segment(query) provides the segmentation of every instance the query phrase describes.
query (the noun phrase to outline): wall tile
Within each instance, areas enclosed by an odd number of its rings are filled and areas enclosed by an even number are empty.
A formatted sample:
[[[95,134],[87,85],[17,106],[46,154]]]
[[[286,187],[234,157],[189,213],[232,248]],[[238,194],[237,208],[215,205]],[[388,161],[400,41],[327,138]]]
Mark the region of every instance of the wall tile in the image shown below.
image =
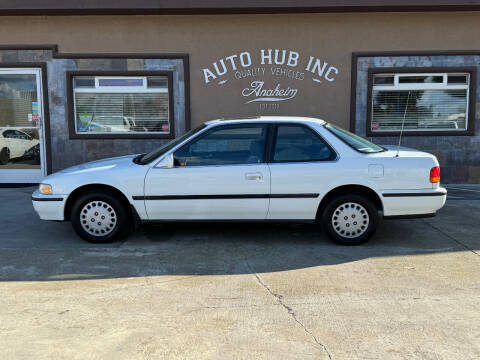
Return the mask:
[[[18,62],[19,60],[19,52],[16,50],[2,50],[4,51],[0,51],[0,57],[2,62]]]
[[[470,183],[480,183],[480,166],[469,166],[468,171],[468,179]]]
[[[143,70],[144,68],[143,59],[127,59],[127,67],[129,71],[138,70]]]

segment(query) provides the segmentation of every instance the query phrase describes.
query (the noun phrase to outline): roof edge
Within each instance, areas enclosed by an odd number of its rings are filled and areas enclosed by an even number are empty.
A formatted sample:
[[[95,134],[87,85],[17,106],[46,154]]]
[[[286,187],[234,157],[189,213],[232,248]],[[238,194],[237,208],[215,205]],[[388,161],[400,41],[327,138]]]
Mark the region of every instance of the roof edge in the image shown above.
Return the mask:
[[[0,16],[50,16],[93,15],[185,15],[208,14],[265,14],[298,13],[359,12],[413,12],[436,11],[480,11],[480,0],[326,0],[277,0],[273,2],[269,0],[168,0],[117,0],[113,1],[83,0],[70,1],[64,0],[1,0],[0,5]]]

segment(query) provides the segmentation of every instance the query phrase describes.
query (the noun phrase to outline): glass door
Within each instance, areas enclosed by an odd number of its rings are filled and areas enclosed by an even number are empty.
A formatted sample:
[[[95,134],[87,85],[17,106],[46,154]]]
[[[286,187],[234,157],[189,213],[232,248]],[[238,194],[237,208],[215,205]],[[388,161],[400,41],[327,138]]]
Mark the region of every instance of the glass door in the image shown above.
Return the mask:
[[[16,69],[0,69],[0,183],[38,183],[45,175],[45,166],[43,122],[42,86],[41,81],[41,69],[14,68]]]

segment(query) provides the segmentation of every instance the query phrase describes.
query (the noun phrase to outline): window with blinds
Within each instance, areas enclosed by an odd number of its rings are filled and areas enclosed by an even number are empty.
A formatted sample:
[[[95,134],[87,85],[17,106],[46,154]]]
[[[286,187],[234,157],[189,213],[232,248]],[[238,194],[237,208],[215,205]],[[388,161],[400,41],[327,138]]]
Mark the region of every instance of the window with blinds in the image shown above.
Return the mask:
[[[372,132],[389,132],[402,130],[406,132],[411,131],[463,131],[467,130],[470,75],[466,73],[450,73],[436,74],[375,74],[373,79],[370,127]]]
[[[75,76],[73,79],[74,89],[75,120],[77,133],[155,133],[166,134],[170,133],[168,77],[164,76],[128,77]]]

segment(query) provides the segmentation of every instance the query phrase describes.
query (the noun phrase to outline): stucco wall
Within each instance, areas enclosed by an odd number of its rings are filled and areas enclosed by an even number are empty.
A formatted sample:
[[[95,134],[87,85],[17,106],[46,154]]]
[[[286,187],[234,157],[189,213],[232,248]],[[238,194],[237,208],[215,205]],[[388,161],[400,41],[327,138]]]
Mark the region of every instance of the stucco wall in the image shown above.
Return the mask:
[[[332,14],[252,15],[173,16],[136,16],[2,17],[0,23],[0,44],[58,44],[60,52],[185,52],[190,54],[192,125],[208,119],[226,116],[258,115],[258,106],[246,106],[240,94],[245,84],[231,81],[223,86],[209,86],[204,82],[202,69],[220,58],[244,51],[256,53],[263,48],[296,50],[306,57],[312,55],[334,65],[340,70],[333,83],[308,84],[295,99],[281,104],[280,110],[266,110],[261,113],[276,114],[321,116],[347,127],[349,119],[350,64],[352,51],[387,50],[403,50],[480,49],[480,13],[370,13]]]

